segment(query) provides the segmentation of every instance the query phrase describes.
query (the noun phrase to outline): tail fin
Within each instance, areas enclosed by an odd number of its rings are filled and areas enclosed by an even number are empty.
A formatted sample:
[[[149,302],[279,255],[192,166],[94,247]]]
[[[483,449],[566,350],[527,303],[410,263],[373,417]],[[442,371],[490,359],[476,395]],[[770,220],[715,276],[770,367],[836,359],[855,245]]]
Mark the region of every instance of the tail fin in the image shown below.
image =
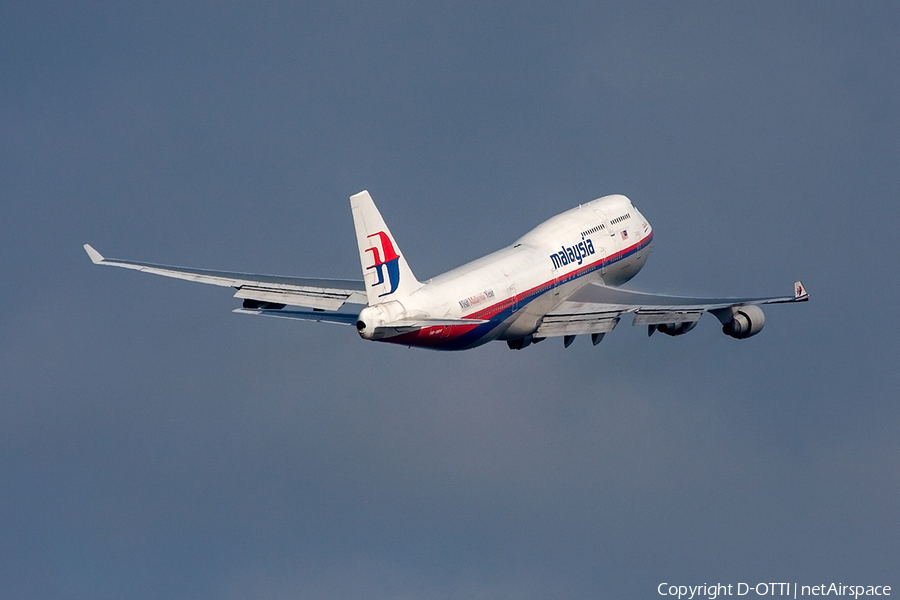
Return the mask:
[[[368,192],[362,191],[350,197],[350,201],[369,306],[407,296],[422,286],[415,278]]]

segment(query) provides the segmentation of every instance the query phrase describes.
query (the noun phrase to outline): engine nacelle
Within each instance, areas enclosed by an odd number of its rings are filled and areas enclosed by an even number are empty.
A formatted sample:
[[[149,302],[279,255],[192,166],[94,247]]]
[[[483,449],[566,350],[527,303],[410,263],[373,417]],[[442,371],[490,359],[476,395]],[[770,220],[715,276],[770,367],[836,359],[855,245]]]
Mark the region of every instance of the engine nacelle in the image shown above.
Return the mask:
[[[507,340],[507,344],[509,348],[515,350],[519,350],[523,349],[533,343],[537,343],[543,340],[543,338],[536,338],[531,334],[530,334],[520,338],[511,339]]]
[[[656,326],[656,330],[670,336],[675,336],[682,335],[692,330],[697,325],[698,321],[692,321],[688,322],[660,324]]]
[[[765,316],[761,308],[755,305],[745,305],[733,309],[731,320],[723,323],[723,333],[737,339],[746,339],[760,332],[765,324]]]

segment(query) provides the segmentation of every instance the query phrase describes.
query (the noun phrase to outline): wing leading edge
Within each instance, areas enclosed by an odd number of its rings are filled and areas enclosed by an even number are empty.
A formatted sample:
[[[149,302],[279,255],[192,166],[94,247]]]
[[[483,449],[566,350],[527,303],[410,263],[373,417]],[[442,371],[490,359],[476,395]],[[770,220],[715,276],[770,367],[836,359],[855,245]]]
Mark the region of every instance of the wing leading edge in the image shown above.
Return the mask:
[[[84,244],[84,249],[94,264],[119,267],[195,282],[233,288],[237,290],[234,296],[243,300],[243,307],[234,311],[246,314],[261,314],[328,322],[349,323],[349,312],[339,312],[345,304],[367,304],[364,281],[304,278],[208,270],[106,258],[88,244]],[[312,309],[312,311],[287,311],[281,315],[274,315],[286,306],[294,306]]]

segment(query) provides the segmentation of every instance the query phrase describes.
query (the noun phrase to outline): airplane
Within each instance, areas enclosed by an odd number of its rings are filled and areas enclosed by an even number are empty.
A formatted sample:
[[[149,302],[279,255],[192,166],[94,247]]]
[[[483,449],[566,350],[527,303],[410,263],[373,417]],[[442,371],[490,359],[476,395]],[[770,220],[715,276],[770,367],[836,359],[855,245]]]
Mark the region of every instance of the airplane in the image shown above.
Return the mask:
[[[793,296],[745,298],[697,298],[654,294],[620,288],[640,271],[649,257],[654,232],[647,220],[626,196],[609,194],[552,217],[506,247],[421,283],[415,276],[367,190],[362,191],[350,197],[363,280],[316,279],[215,271],[105,258],[87,243],[83,246],[93,263],[237,289],[233,296],[243,301],[235,313],[331,323],[355,326],[362,339],[439,350],[466,350],[497,340],[505,341],[510,349],[518,350],[552,337],[561,337],[568,348],[578,335],[590,335],[595,346],[628,314],[635,326],[647,326],[648,336],[657,331],[674,337],[691,331],[707,311],[721,321],[723,334],[742,340],[760,333],[766,318],[759,305],[808,301],[809,296],[801,281],[795,282]]]

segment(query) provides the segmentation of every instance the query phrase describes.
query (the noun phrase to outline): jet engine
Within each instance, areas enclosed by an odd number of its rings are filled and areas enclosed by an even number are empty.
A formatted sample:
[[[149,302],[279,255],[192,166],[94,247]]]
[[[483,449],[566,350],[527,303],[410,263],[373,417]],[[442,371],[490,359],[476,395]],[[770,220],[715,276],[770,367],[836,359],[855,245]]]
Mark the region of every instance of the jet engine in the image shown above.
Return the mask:
[[[675,336],[682,335],[692,330],[697,325],[698,321],[689,321],[691,322],[672,323],[660,324],[656,326],[656,330],[670,336]]]
[[[753,336],[761,331],[765,323],[765,316],[761,308],[755,305],[747,305],[733,308],[730,320],[723,322],[723,333],[737,339],[744,339]]]
[[[516,350],[520,350],[528,346],[533,343],[537,343],[543,340],[543,338],[536,338],[531,334],[520,338],[511,339],[507,340],[507,344],[510,349]]]

